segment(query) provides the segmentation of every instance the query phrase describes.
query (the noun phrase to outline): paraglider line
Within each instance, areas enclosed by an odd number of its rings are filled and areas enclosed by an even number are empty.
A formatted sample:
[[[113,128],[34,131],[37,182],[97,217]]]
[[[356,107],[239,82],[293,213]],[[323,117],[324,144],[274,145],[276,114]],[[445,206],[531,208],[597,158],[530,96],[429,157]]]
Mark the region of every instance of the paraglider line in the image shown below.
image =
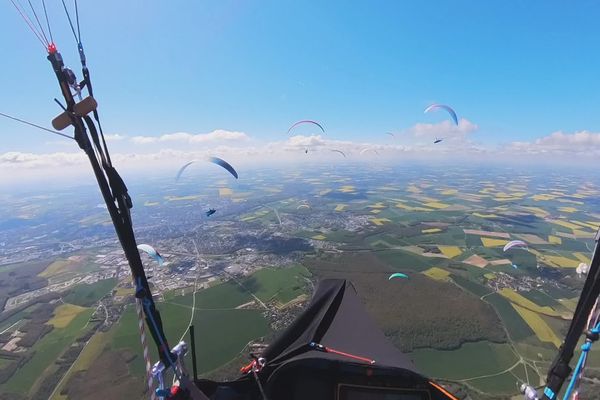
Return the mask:
[[[53,37],[50,25],[46,7],[45,2],[45,0],[42,0],[42,3],[44,11],[46,21],[49,33],[50,38],[50,42],[53,43]]]
[[[41,33],[45,41],[45,45],[49,45],[49,43],[44,30],[35,10],[31,2],[31,0],[28,0],[28,2],[32,10],[34,16],[39,26],[40,30]]]
[[[10,0],[13,5],[19,13],[29,27],[30,29],[38,39],[45,49],[47,49],[47,45],[44,42],[42,38],[30,19],[29,18],[24,12],[15,2],[15,0]]]
[[[29,125],[48,132],[57,135],[73,140],[74,138],[70,136],[41,126],[12,116],[5,114],[0,112],[0,116],[20,122],[24,124]]]
[[[64,0],[61,0],[66,14],[68,19],[68,21],[75,39],[77,44],[81,43],[80,42],[80,40],[78,38],[73,25],[72,20],[69,13]],[[78,25],[78,30],[79,28],[79,23]]]

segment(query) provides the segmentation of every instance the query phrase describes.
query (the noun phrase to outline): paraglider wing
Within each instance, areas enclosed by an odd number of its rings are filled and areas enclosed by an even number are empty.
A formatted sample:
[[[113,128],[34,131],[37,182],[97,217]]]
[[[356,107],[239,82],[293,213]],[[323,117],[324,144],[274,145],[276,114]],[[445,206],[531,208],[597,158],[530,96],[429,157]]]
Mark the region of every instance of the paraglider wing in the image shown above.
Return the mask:
[[[206,160],[222,167],[232,174],[238,180],[238,173],[229,163],[222,159],[217,157],[208,157]],[[185,170],[188,167],[192,164],[198,162],[198,160],[192,160],[181,167],[178,172],[176,176],[176,181],[178,181]]]
[[[401,273],[394,273],[389,276],[388,280],[392,280],[394,278],[402,278],[406,279],[409,277],[405,274]]]
[[[298,206],[297,209],[303,209],[301,208],[310,209],[310,206],[306,204],[302,204]]]
[[[371,151],[378,155],[379,155],[379,154],[376,149],[368,148],[366,148],[360,151],[360,153],[361,155],[369,151]]]
[[[236,171],[229,163],[222,159],[217,157],[209,157],[208,160],[209,161],[224,168],[225,169],[229,172],[237,179],[238,179],[238,174]]]
[[[197,161],[190,161],[182,166],[179,170],[176,176],[176,180],[177,182],[180,178],[180,177],[186,168],[195,162]]]
[[[394,137],[396,136],[391,132],[386,132],[386,134],[391,136]]]
[[[345,158],[346,158],[346,157],[345,153],[340,150],[335,149],[331,149],[332,152],[336,152],[340,154]]]
[[[443,138],[436,138],[434,142],[434,144],[435,144],[439,143],[443,141]]]
[[[509,250],[514,247],[518,247],[525,248],[527,247],[527,243],[523,242],[525,241],[517,240],[516,240],[508,242],[504,247],[503,250],[505,252]]]
[[[317,122],[312,120],[302,120],[295,123],[288,129],[287,134],[288,134],[297,126],[303,124],[311,124],[315,125],[320,128],[320,129],[324,134],[325,132],[325,131],[323,127]]]
[[[160,253],[151,246],[147,244],[141,244],[137,246],[138,249],[143,251],[146,253],[152,258],[160,265],[158,266],[163,266],[164,260]]]
[[[456,126],[457,125],[458,127],[458,119],[456,114],[454,110],[450,107],[446,105],[442,104],[432,104],[425,109],[424,113],[427,113],[434,110],[443,109],[447,111],[450,115]]]

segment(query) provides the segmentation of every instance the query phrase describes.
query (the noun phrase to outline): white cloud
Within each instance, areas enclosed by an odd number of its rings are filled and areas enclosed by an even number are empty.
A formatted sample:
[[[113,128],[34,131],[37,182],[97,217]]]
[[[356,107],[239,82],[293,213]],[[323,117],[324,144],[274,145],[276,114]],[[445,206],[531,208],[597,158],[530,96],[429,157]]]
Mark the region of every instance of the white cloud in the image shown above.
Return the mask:
[[[425,123],[419,123],[408,129],[408,132],[418,138],[431,138],[440,137],[448,139],[456,138],[463,139],[468,135],[479,130],[479,126],[466,119],[462,118],[459,122],[458,126],[447,120],[435,124]]]
[[[185,143],[189,144],[202,143],[208,143],[226,141],[245,141],[249,139],[249,137],[246,133],[237,131],[231,131],[218,129],[208,133],[200,134],[192,134],[184,132],[179,132],[161,135],[162,136],[135,136],[131,138],[131,141],[136,144],[163,143]]]
[[[41,154],[17,152],[8,152],[6,153],[0,154],[0,168],[38,168],[64,166],[74,165],[83,163],[86,159],[85,155],[81,152],[75,153],[70,153],[62,152]]]
[[[125,135],[115,134],[108,134],[104,135],[104,137],[107,142],[112,142],[121,141],[125,139],[126,137]]]
[[[587,131],[580,131],[572,133],[565,133],[560,130],[549,135],[537,139],[531,142],[519,141],[510,143],[507,147],[507,151],[519,154],[538,155],[553,155],[557,156],[561,155],[583,157],[600,156],[600,133],[595,133]]]

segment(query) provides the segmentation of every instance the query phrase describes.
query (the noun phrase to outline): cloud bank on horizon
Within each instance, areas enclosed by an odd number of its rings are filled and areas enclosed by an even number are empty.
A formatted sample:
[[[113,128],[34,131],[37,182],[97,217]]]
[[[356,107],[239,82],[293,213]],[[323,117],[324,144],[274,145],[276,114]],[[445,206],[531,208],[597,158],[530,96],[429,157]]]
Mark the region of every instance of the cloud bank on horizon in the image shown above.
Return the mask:
[[[175,132],[156,136],[130,136],[122,133],[106,135],[114,162],[120,168],[147,168],[154,164],[161,167],[178,165],[187,160],[208,155],[218,155],[239,163],[291,162],[314,161],[340,162],[365,161],[442,160],[466,162],[471,159],[475,162],[490,160],[500,161],[504,159],[537,162],[559,161],[571,164],[587,164],[600,155],[600,133],[581,131],[572,133],[557,131],[530,141],[518,141],[495,145],[483,144],[476,139],[481,128],[469,119],[461,118],[457,126],[446,120],[438,123],[418,123],[392,137],[387,135],[373,136],[368,141],[342,140],[324,135],[304,135],[282,136],[281,140],[261,141],[244,132],[219,129],[206,133]],[[72,151],[65,151],[65,145],[72,145],[66,140],[57,150],[38,153],[11,151],[0,154],[0,184],[41,175],[57,174],[69,168],[71,176],[75,171],[82,171],[87,162],[85,155],[73,144]],[[348,159],[332,158],[330,149],[338,149],[348,155]],[[443,143],[433,145],[433,140],[438,137],[445,138]],[[364,149],[373,149],[377,152],[365,152]]]

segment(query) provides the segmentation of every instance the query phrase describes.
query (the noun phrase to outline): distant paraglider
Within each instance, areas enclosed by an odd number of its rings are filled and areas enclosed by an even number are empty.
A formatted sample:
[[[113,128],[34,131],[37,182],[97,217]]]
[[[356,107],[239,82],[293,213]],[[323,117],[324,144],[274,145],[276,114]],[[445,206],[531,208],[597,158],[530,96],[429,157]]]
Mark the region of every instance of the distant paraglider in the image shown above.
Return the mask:
[[[335,149],[331,149],[332,152],[336,152],[340,154],[345,158],[346,158],[346,154],[343,151]]]
[[[302,120],[295,123],[288,129],[287,134],[289,134],[296,126],[304,124],[311,124],[317,126],[324,134],[325,132],[325,131],[321,124],[318,123],[318,122],[311,120]]]
[[[310,206],[307,204],[300,204],[297,208],[297,210],[302,209],[310,209]]]
[[[437,138],[434,140],[434,144],[435,144],[439,143],[443,141],[443,138]]]
[[[206,216],[209,217],[215,213],[216,213],[216,209],[212,209],[213,208],[209,209],[209,210],[205,212]]]
[[[401,278],[408,279],[408,276],[406,274],[402,273],[394,273],[389,276],[388,280],[391,280],[395,278]]]
[[[511,249],[516,247],[523,248],[527,248],[528,244],[521,240],[515,240],[509,242],[504,246],[503,251],[505,252]]]
[[[458,126],[458,118],[454,110],[449,106],[442,104],[432,104],[425,109],[424,113],[428,113],[428,112],[440,109],[443,109],[449,113],[451,117],[455,124],[456,125]]]
[[[222,167],[226,170],[233,176],[238,180],[238,173],[229,163],[222,159],[217,157],[207,157],[206,161],[213,163]],[[178,172],[176,176],[176,181],[178,181],[185,170],[188,167],[192,164],[198,162],[198,160],[192,160],[181,167]]]
[[[360,155],[362,155],[368,152],[373,152],[378,155],[379,155],[379,153],[376,149],[372,148],[365,148],[360,151]]]
[[[157,250],[156,250],[151,246],[147,244],[141,244],[137,246],[138,249],[145,252],[146,253],[157,262],[160,267],[164,264],[164,259]]]
[[[393,137],[395,137],[394,133],[390,132],[386,132],[384,133]]]

